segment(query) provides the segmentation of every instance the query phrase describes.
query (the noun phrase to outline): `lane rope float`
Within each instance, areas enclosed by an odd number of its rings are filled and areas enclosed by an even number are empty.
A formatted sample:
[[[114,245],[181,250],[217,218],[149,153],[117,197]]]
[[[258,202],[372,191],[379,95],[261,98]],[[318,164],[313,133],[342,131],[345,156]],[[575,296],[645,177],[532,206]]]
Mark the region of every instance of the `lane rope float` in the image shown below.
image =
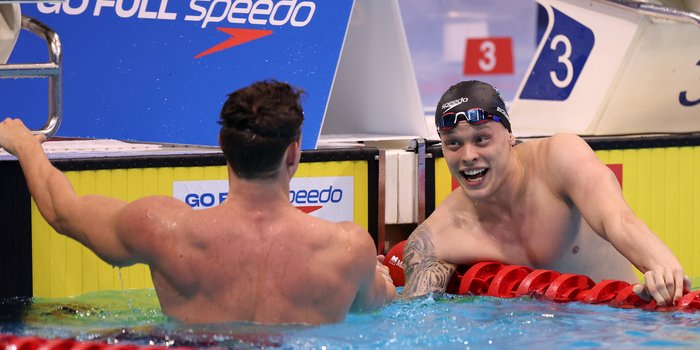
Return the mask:
[[[617,280],[603,280],[597,283],[586,275],[562,273],[553,270],[535,269],[526,266],[510,265],[489,261],[476,263],[470,266],[459,266],[453,274],[446,289],[446,293],[461,295],[489,296],[503,298],[530,297],[557,302],[579,302],[593,304],[604,304],[618,308],[638,308],[650,311],[700,310],[700,291],[687,292],[672,305],[659,306],[654,299],[646,302],[633,292],[634,284]],[[388,269],[396,287],[404,286],[403,252],[406,240],[394,245],[387,253],[384,262]]]

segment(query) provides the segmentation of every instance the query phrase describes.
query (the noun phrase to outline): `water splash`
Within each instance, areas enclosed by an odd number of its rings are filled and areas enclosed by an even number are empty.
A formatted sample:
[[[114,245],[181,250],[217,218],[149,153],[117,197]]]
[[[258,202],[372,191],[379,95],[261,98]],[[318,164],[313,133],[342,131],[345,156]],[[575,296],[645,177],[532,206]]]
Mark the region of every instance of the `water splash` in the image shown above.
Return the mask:
[[[118,276],[122,293],[129,306],[130,309],[131,307],[131,301],[127,295],[122,274],[122,269],[121,267],[117,267],[115,265],[115,268],[117,268],[118,272]]]

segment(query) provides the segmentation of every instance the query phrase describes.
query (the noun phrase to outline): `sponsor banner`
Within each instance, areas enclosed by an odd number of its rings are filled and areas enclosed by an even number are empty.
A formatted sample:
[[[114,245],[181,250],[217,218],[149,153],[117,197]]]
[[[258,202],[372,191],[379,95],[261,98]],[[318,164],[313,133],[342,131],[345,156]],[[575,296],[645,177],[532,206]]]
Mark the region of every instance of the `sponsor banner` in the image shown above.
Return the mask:
[[[354,177],[350,176],[342,176],[338,177],[307,177],[293,178],[290,183],[290,202],[297,208],[314,216],[336,222],[343,221],[354,221]]]
[[[293,178],[290,183],[289,200],[296,208],[313,216],[335,222],[346,221],[354,221],[354,178],[350,176],[341,176],[339,177],[313,177]],[[214,207],[225,201],[228,195],[228,180],[206,180],[202,181],[173,181],[173,196],[189,205],[194,209],[204,209]]]
[[[306,91],[303,101],[305,112],[302,149],[314,149],[316,145],[353,5],[353,0],[70,0],[60,3],[21,4],[22,14],[38,19],[58,33],[63,47],[64,87],[63,122],[57,135],[208,145],[217,145],[218,115],[228,93],[258,80],[271,79],[285,81]],[[16,116],[34,116],[43,122],[46,110],[40,88],[24,79],[16,80],[3,79],[0,84],[3,113]],[[8,63],[42,62],[46,60],[46,45],[28,32],[23,30]]]
[[[173,181],[173,197],[183,201],[189,205],[194,209],[204,209],[214,207],[225,201],[228,194],[228,180],[205,180],[203,181]]]

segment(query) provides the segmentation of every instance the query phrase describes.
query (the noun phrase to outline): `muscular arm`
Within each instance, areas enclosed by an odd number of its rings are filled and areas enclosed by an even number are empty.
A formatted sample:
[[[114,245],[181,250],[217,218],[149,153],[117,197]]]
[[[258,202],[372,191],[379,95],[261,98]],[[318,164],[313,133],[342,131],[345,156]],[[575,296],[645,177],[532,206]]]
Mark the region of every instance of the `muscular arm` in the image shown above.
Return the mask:
[[[433,235],[426,225],[421,225],[411,234],[406,243],[403,255],[405,279],[406,283],[402,293],[402,297],[409,298],[425,295],[434,292],[445,292],[449,281],[456,267],[452,264],[439,261],[436,252],[432,239]]]
[[[78,196],[66,176],[50,163],[40,144],[41,139],[32,135],[21,121],[8,119],[0,123],[0,145],[19,159],[30,192],[41,214],[56,231],[78,241],[90,249],[107,262],[117,265],[127,265],[140,261],[118,235],[119,223],[126,219],[122,216],[127,206],[127,202],[100,196]]]
[[[615,177],[607,167],[599,161],[596,155],[582,139],[574,135],[556,135],[552,140],[548,151],[556,180],[565,195],[569,197],[580,211],[583,217],[600,236],[608,241],[637,268],[645,274],[645,284],[648,293],[660,304],[667,304],[682,295],[684,285],[690,287],[679,262],[665,244],[635,215],[627,204]]]
[[[356,312],[372,311],[394,300],[397,296],[395,287],[389,275],[388,268],[382,264],[377,260],[376,251],[374,247],[374,243],[369,234],[364,230],[352,223],[351,238],[356,240],[356,246],[358,250],[356,271],[360,274],[360,281],[357,294],[351,307],[351,311]]]

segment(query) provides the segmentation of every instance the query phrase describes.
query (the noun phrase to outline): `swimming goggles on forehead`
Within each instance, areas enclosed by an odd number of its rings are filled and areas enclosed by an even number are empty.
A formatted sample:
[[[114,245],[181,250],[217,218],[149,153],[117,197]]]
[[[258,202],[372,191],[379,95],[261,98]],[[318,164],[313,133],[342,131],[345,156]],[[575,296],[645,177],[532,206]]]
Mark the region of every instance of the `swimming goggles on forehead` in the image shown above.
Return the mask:
[[[466,121],[470,124],[480,124],[490,119],[501,123],[501,118],[478,108],[474,108],[461,112],[448,112],[442,115],[438,120],[438,129],[442,131],[452,129],[461,121]]]

